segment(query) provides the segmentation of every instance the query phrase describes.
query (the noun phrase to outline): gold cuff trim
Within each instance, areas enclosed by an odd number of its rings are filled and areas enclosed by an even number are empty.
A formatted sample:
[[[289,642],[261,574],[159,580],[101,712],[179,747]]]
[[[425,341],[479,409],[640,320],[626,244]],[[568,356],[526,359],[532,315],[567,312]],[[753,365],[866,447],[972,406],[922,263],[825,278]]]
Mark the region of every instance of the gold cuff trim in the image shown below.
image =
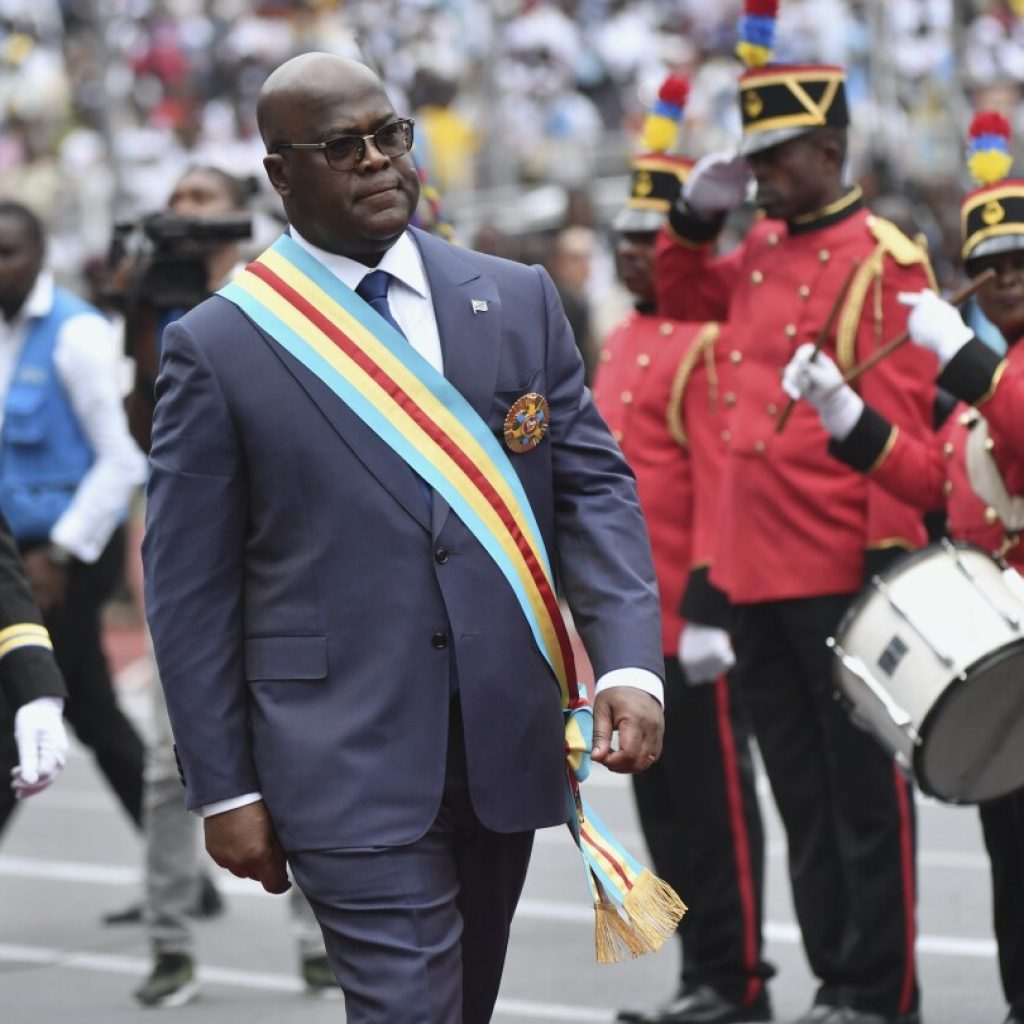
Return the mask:
[[[1003,376],[1008,368],[1008,360],[1003,359],[999,364],[993,374],[988,390],[978,399],[973,404],[975,408],[979,408],[985,403],[992,398]]]
[[[52,644],[47,630],[43,626],[33,623],[19,623],[0,630],[0,660],[13,651],[23,647],[30,646],[41,647],[52,651]]]
[[[914,550],[914,545],[903,537],[889,537],[865,546],[865,551],[888,550],[895,548],[900,548],[907,551]]]
[[[866,471],[866,475],[870,475],[877,471],[889,456],[895,446],[899,433],[899,427],[893,424],[885,444],[882,450],[871,465]]]

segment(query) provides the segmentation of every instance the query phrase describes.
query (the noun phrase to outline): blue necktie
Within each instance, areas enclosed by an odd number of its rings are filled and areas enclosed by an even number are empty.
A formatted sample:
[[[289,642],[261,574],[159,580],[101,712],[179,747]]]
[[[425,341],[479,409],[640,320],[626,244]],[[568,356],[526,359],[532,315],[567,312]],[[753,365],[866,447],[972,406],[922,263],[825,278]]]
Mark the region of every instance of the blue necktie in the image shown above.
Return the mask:
[[[387,295],[392,275],[388,271],[376,270],[366,275],[356,288],[356,293],[363,299],[404,338],[408,339],[391,312],[387,299]],[[429,510],[432,506],[432,488],[416,473],[416,478]]]

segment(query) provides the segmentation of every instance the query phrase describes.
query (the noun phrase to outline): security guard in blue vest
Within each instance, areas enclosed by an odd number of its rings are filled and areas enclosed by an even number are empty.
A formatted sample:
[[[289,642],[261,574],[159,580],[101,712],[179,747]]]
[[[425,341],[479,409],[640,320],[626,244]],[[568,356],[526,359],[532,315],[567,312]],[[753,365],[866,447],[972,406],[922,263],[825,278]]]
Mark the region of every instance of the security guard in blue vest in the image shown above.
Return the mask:
[[[100,610],[122,577],[124,551],[123,524],[132,495],[145,477],[145,459],[129,435],[122,402],[118,345],[107,321],[95,309],[57,285],[44,266],[45,243],[41,222],[29,209],[14,202],[0,202],[0,511],[8,520],[69,693],[66,717],[83,743],[93,749],[99,765],[134,823],[141,821],[143,743],[117,705],[100,639]],[[0,829],[14,807],[13,794],[0,786]],[[0,775],[6,777],[14,765],[12,751],[1,751]],[[0,733],[8,733],[11,709],[0,704]]]

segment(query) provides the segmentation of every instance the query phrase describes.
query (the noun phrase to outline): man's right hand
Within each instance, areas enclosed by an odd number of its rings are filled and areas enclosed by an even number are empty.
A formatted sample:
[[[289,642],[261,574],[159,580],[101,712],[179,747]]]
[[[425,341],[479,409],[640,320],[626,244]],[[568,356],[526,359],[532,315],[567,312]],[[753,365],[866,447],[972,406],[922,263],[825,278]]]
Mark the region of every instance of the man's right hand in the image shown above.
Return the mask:
[[[751,177],[751,170],[746,160],[732,151],[710,153],[699,160],[692,169],[683,187],[683,198],[689,209],[699,217],[709,218],[736,208],[744,202]]]
[[[735,657],[728,632],[720,628],[689,622],[685,626],[679,640],[678,658],[689,685],[696,685],[714,682],[735,665]]]
[[[238,877],[256,880],[270,893],[281,894],[291,888],[286,869],[286,860],[263,801],[258,801],[204,819],[205,843],[207,851],[216,863]]]

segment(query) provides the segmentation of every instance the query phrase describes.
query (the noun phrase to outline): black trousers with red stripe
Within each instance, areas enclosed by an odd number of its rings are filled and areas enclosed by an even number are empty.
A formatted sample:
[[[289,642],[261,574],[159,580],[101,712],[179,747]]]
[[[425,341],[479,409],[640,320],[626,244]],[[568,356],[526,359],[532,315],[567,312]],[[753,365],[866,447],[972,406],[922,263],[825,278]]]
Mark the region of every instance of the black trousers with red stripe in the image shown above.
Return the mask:
[[[849,603],[849,594],[739,606],[735,610],[736,679],[756,737],[787,834],[790,876],[796,912],[810,965],[820,984],[815,1001],[893,1016],[917,1008],[918,994],[914,953],[916,905],[913,800],[910,786],[878,743],[854,724],[835,697],[833,655],[826,646]]]
[[[642,829],[657,873],[672,885],[690,907],[677,932],[682,945],[682,986],[710,985],[729,999],[747,1004],[756,999],[773,969],[760,958],[763,874],[763,831],[757,803],[748,726],[724,676],[714,684],[688,686],[675,656],[665,658],[665,735],[661,760],[649,770],[632,778]]]

